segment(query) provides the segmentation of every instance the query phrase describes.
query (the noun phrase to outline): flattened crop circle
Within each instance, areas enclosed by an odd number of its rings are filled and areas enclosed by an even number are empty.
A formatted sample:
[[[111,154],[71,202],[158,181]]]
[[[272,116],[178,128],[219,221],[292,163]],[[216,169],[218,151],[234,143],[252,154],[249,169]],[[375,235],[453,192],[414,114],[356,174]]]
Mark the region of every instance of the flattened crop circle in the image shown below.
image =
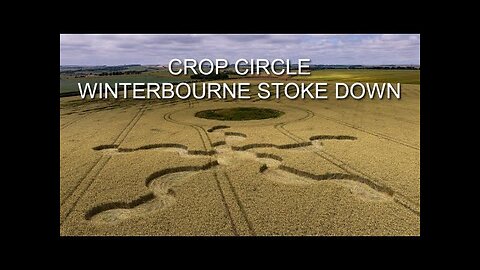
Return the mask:
[[[236,107],[234,108],[228,108],[209,110],[200,111],[195,113],[195,117],[209,119],[227,121],[236,121],[259,120],[265,119],[276,118],[282,116],[284,112],[272,109],[267,108],[249,107]]]

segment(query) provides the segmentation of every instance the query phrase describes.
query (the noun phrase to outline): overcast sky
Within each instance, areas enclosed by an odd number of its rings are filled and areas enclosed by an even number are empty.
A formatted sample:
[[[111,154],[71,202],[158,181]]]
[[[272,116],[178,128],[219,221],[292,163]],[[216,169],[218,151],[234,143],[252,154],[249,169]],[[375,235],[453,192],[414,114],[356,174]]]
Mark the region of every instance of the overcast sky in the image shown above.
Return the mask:
[[[420,35],[416,34],[400,35],[267,35],[213,35],[153,35],[135,34],[109,35],[103,34],[97,35],[64,34],[60,35],[60,65],[110,65],[133,64],[167,64],[172,58],[193,58],[199,60],[206,58],[212,59],[219,58],[229,59],[230,64],[240,58],[264,58],[272,60],[276,58],[289,59],[295,61],[299,58],[310,58],[312,64],[354,64],[373,65],[396,64],[420,64]]]

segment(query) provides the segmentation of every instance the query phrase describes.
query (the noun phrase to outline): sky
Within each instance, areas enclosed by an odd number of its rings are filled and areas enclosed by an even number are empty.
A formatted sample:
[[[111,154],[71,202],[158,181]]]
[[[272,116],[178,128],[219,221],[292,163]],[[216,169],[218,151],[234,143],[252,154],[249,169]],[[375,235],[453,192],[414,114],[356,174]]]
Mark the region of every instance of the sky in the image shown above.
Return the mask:
[[[379,34],[357,35],[348,34],[336,35],[294,35],[244,34],[240,35],[196,34],[191,35],[139,34],[60,34],[60,65],[108,65],[141,64],[166,65],[170,60],[175,58],[182,59],[191,58],[199,60],[204,59],[227,59],[232,64],[239,58],[252,59],[263,58],[271,60],[278,58],[283,59],[290,59],[294,63],[300,58],[310,58],[312,64],[367,65],[385,65],[389,64],[404,65],[411,64],[420,65],[420,34],[391,34],[385,35]]]

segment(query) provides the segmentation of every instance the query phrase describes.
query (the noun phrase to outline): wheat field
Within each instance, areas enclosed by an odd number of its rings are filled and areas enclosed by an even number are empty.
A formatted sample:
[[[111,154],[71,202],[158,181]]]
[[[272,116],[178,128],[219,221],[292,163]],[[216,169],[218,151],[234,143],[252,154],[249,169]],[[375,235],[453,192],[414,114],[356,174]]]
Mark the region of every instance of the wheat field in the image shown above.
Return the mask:
[[[260,100],[256,97],[249,100],[82,100],[78,97],[60,98],[60,235],[171,236],[261,236],[306,235],[311,236],[420,235],[420,86],[416,84],[403,84],[401,100],[296,100],[280,99]],[[278,118],[243,121],[222,121],[194,117],[198,111],[235,107],[254,107],[274,109],[284,113]]]

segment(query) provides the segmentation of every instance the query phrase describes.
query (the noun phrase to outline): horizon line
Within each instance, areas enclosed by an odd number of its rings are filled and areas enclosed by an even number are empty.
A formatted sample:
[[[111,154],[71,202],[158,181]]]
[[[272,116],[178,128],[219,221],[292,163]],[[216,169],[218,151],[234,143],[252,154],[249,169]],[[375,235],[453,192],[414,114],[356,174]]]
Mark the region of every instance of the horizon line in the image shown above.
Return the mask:
[[[131,63],[129,64],[117,64],[113,65],[105,64],[60,64],[60,66],[76,66],[87,67],[106,66],[129,66],[133,65],[148,66],[168,66],[168,64],[145,64]],[[312,63],[309,65],[327,65],[348,66],[392,66],[396,65],[397,66],[407,66],[405,65],[414,66],[420,66],[420,64],[322,64]],[[235,64],[231,64],[228,66],[233,65]],[[297,64],[291,64],[294,65],[299,65]]]

